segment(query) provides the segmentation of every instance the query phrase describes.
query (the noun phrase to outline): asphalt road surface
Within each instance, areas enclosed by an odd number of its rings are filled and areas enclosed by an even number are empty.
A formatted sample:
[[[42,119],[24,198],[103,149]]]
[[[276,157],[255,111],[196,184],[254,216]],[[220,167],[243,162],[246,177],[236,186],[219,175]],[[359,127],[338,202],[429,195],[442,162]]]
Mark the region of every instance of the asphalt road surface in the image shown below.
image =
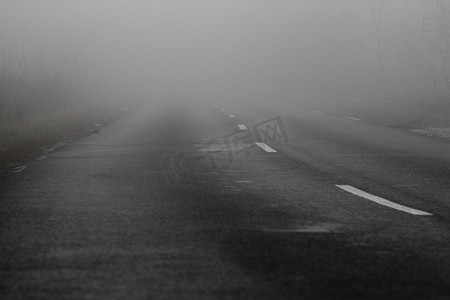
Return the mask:
[[[179,103],[165,109],[148,108],[131,111],[94,134],[65,145],[30,163],[2,174],[0,186],[0,283],[1,299],[450,299],[450,142],[418,135],[403,130],[366,122],[358,116],[334,116],[308,108],[266,109],[238,104],[230,105],[198,102],[188,106]]]

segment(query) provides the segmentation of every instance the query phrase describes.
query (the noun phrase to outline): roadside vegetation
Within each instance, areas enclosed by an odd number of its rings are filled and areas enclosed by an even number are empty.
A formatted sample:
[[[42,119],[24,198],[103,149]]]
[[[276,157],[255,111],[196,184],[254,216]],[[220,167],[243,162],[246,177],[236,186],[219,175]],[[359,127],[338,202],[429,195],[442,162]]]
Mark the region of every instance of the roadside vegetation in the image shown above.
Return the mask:
[[[44,153],[59,143],[69,140],[77,136],[95,131],[99,125],[108,121],[115,113],[115,109],[112,105],[107,106],[99,101],[93,101],[92,95],[77,89],[64,80],[63,76],[54,72],[43,72],[31,71],[24,68],[20,70],[0,66],[0,168],[8,167],[34,158]]]

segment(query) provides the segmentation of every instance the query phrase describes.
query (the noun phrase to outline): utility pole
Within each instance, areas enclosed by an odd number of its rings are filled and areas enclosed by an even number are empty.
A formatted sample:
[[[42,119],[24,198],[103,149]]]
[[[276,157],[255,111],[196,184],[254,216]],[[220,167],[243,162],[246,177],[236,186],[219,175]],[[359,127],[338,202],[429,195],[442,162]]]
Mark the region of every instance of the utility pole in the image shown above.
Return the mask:
[[[424,17],[424,30],[427,35],[432,37],[429,39],[433,44],[432,48],[436,53],[438,65],[433,66],[437,76],[435,78],[437,85],[445,87],[450,94],[450,19],[449,12],[450,8],[445,0],[434,0],[431,4],[431,17]]]
[[[383,27],[384,7],[385,3],[384,0],[374,0],[374,4],[372,0],[367,0],[373,25],[375,35],[376,49],[376,54],[378,62],[379,70],[379,83],[384,91],[388,91],[391,87],[389,82],[386,76],[385,65],[383,53],[382,33]],[[389,95],[389,92],[382,96],[383,97]]]
[[[375,30],[377,49],[377,53],[380,69],[381,76],[385,77],[384,76],[385,74],[384,65],[384,61],[382,53],[382,48],[381,33],[383,21],[384,0],[379,0],[379,5],[375,9],[374,5],[371,0],[367,0],[369,7],[372,20]]]

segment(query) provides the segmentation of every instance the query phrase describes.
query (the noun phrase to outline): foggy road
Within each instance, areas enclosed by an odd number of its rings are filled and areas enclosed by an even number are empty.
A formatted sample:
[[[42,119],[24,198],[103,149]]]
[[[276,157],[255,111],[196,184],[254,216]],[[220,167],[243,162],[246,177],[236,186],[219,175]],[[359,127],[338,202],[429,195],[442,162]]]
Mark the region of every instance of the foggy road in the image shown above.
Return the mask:
[[[96,133],[63,146],[22,168],[3,174],[0,186],[0,227],[1,233],[0,268],[2,299],[360,299],[447,299],[450,295],[450,202],[450,154],[448,141],[421,136],[402,130],[369,123],[358,116],[333,116],[311,108],[290,107],[270,108],[233,103],[222,104],[197,101],[185,106],[180,102],[162,109],[147,108],[131,111]]]

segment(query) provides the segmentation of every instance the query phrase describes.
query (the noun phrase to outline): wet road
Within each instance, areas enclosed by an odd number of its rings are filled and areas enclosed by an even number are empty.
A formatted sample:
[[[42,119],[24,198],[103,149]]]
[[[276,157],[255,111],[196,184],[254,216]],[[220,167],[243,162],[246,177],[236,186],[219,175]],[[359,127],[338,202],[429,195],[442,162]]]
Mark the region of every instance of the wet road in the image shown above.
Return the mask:
[[[403,130],[367,123],[358,116],[335,117],[310,108],[268,109],[240,104],[228,105],[198,102],[188,106],[178,104],[163,110],[150,108],[128,113],[96,134],[76,140],[21,168],[3,174],[0,189],[0,288],[3,299],[386,299],[448,299],[450,292],[450,142],[416,135]]]

